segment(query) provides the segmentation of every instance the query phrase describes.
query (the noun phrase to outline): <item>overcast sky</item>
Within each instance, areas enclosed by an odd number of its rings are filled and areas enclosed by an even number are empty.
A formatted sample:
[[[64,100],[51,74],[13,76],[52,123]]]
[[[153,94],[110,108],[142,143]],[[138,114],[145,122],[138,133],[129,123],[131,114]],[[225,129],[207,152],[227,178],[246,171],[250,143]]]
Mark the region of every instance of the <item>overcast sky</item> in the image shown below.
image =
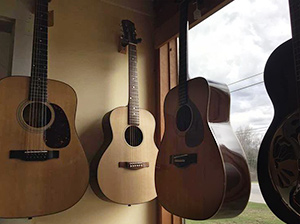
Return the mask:
[[[202,76],[208,79],[230,84],[241,79],[263,72],[267,60],[272,51],[283,42],[291,38],[291,33],[288,0],[234,0],[234,1],[189,31],[189,73],[191,78]],[[273,107],[265,89],[264,83],[242,90],[231,93],[231,120],[233,128],[236,129],[240,126],[249,126],[253,128],[257,134],[262,135],[264,134],[272,119],[273,115]],[[252,84],[263,81],[263,74],[233,85],[229,85],[230,91]]]

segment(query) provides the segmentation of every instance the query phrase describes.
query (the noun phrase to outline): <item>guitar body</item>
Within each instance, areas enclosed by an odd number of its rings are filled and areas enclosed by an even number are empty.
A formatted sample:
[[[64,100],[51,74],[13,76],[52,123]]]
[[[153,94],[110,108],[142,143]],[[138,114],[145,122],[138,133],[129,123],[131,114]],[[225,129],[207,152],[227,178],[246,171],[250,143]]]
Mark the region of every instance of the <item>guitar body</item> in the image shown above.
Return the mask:
[[[77,103],[76,95],[73,89],[69,86],[61,82],[52,80],[48,80],[48,107],[52,115],[48,128],[44,130],[38,129],[30,129],[24,120],[23,113],[28,101],[30,77],[10,77],[0,80],[0,162],[1,166],[0,173],[1,182],[0,191],[0,218],[12,218],[31,217],[45,215],[59,212],[67,209],[74,205],[83,195],[87,187],[88,181],[88,165],[86,157],[78,138],[75,128],[75,115]],[[39,151],[43,150],[56,151],[59,157],[43,161],[42,157],[47,155],[32,155],[27,162],[13,156],[20,156],[16,150],[34,150]],[[17,154],[11,154],[13,150]]]
[[[295,61],[294,63],[292,40],[289,40],[281,45],[272,53],[267,62],[264,73],[265,85],[274,107],[274,117],[270,126],[263,140],[259,151],[258,162],[258,174],[259,184],[264,198],[267,204],[273,212],[283,221],[287,223],[300,223],[300,212],[299,205],[300,201],[295,191],[299,177],[299,131],[299,106],[297,102],[297,84],[295,78]]]
[[[154,183],[154,178],[155,164],[158,151],[154,141],[155,120],[151,113],[143,109],[139,109],[140,122],[138,127],[142,133],[142,140],[138,146],[131,146],[126,140],[126,131],[129,127],[128,122],[128,107],[119,107],[106,114],[103,119],[104,143],[92,162],[91,167],[91,185],[96,195],[105,200],[121,204],[135,204],[147,202],[156,198],[156,193]],[[142,168],[134,168],[134,164],[132,168],[119,166],[119,162],[130,162],[139,164],[139,162],[147,162],[150,166]]]
[[[228,89],[225,85],[209,82],[203,78],[197,78],[187,81],[189,99],[187,104],[180,109],[178,104],[179,100],[178,86],[174,88],[167,94],[164,107],[165,121],[165,131],[158,156],[156,167],[156,187],[159,201],[167,210],[176,215],[185,218],[200,220],[211,218],[232,217],[237,215],[242,212],[248,201],[250,190],[250,180],[248,168],[243,151],[234,134],[229,122],[229,117],[230,101]],[[187,121],[180,122],[179,117],[183,120],[187,118],[191,122]],[[191,109],[183,108],[187,105]],[[184,126],[188,127],[183,132]],[[189,125],[183,124],[187,122]]]

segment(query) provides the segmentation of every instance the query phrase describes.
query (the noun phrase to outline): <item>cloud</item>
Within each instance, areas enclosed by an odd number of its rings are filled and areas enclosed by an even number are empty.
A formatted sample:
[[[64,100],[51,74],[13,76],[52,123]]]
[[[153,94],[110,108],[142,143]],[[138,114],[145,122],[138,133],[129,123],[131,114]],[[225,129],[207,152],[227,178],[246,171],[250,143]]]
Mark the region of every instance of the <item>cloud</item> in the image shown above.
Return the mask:
[[[236,81],[264,71],[264,67],[268,58],[274,49],[287,40],[291,38],[291,34],[288,1],[276,0],[236,0],[231,3],[189,31],[189,73],[191,78],[202,76],[208,79],[217,81],[229,84]],[[231,122],[235,130],[238,127],[248,125],[254,129],[262,129],[268,126],[272,119],[273,115],[273,107],[265,89],[264,84],[261,84],[235,92],[231,93]],[[263,74],[233,85],[229,85],[231,91],[237,89],[259,82],[263,81]]]

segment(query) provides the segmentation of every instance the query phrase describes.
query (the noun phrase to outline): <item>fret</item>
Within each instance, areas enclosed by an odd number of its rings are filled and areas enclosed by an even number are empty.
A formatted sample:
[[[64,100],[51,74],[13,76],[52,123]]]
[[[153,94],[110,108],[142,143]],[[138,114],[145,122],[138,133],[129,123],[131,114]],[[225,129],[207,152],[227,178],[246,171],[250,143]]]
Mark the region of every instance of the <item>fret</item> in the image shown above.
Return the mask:
[[[41,81],[35,81],[31,83],[32,88],[39,87],[43,87],[43,89],[46,89],[47,87],[47,82],[45,81],[39,80]]]
[[[44,28],[48,26],[48,22],[49,21],[38,18],[37,22],[36,20],[37,29],[38,31],[39,27],[40,27]]]
[[[41,21],[48,22],[47,16],[48,18],[48,13],[40,12],[38,12],[37,16],[39,21]]]
[[[38,53],[34,54],[37,55],[35,56],[39,58],[39,60],[35,62],[35,64],[39,62],[47,62],[48,56],[47,54],[43,54]]]
[[[47,64],[48,62],[49,61],[40,57],[38,57],[36,61],[38,63],[42,63]]]
[[[35,72],[36,74],[37,75],[42,74],[46,74],[47,77],[47,65],[35,64],[33,64],[32,67],[32,73],[35,77]]]
[[[43,32],[38,30],[38,31],[35,32],[38,33],[38,36],[35,36],[35,40],[40,39],[47,40],[48,38],[48,33],[47,32]]]
[[[44,4],[37,3],[36,6],[36,13],[45,13],[47,9],[48,12],[48,5]]]
[[[42,34],[44,35],[37,37],[36,36],[36,41],[40,40],[44,41],[47,40],[48,41],[47,35]]]
[[[45,88],[44,87],[47,87],[47,82],[43,81],[34,81],[36,82],[32,82],[31,85],[33,88],[43,87],[43,88],[43,92]]]
[[[33,53],[34,55],[36,51],[39,50],[47,50],[48,46],[47,48],[47,44],[43,45],[39,43],[36,41],[34,42],[36,42],[33,51],[34,49]]]
[[[42,93],[32,92],[31,94],[31,98],[30,99],[38,98],[43,99],[47,99],[47,95],[48,96],[46,93]]]
[[[32,97],[46,97],[47,95],[47,93],[43,92],[41,92],[33,91],[31,94]]]
[[[47,47],[48,45],[46,42],[45,44],[45,40],[39,39],[36,40],[37,44],[36,42],[37,48],[43,48],[43,46]]]

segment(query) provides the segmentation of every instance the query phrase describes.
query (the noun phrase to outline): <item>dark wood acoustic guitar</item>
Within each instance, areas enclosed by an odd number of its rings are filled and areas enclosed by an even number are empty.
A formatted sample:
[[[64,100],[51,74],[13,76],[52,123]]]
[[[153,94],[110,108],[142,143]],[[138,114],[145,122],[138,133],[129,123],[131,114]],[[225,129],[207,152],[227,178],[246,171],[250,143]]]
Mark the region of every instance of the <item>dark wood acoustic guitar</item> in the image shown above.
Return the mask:
[[[292,31],[292,38],[281,45],[271,54],[266,64],[264,74],[265,85],[274,107],[274,117],[270,126],[263,140],[259,151],[258,162],[258,178],[260,187],[264,198],[267,204],[276,216],[286,223],[300,223],[300,115],[299,111],[300,107],[300,0],[289,0],[290,11]]]
[[[0,189],[0,218],[11,218],[32,217],[50,214],[65,210],[71,207],[83,196],[88,184],[88,163],[75,129],[75,116],[77,101],[76,94],[72,88],[66,84],[61,82],[47,79],[48,7],[48,0],[36,0],[33,45],[31,77],[8,77],[0,80],[0,162],[1,166],[0,173],[1,182]]]
[[[124,34],[122,40],[122,45],[128,47],[129,83],[129,99],[128,106],[119,107],[107,113],[102,120],[104,135],[104,142],[100,150],[91,163],[91,176],[90,180],[92,188],[98,197],[104,200],[121,204],[137,204],[147,202],[156,198],[156,193],[154,181],[155,164],[158,151],[154,141],[155,120],[153,116],[149,111],[139,108],[138,85],[137,62],[137,45],[142,40],[136,38],[136,33],[134,24],[128,20],[122,20],[122,25]]]
[[[225,84],[207,81],[203,78],[197,78],[187,81],[187,37],[188,23],[187,18],[189,1],[185,0],[180,5],[179,63],[179,85],[171,90],[166,97],[164,106],[165,124],[165,130],[157,159],[155,180],[158,199],[162,206],[171,213],[184,218],[199,220],[214,218],[234,217],[243,211],[248,201],[250,190],[250,177],[245,155],[233,131],[229,121],[230,99],[229,90]]]

